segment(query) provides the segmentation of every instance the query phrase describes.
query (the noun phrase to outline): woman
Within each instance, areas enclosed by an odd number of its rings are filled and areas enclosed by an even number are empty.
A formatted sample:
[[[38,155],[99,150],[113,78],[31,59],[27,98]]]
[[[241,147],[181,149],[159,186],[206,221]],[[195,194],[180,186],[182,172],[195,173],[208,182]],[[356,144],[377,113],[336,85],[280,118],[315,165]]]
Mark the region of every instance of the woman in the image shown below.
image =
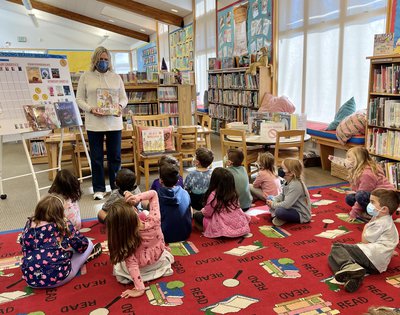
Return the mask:
[[[121,133],[123,126],[121,113],[123,108],[126,107],[128,101],[123,82],[119,75],[113,72],[110,53],[105,47],[97,47],[92,56],[90,71],[86,71],[80,78],[77,91],[77,101],[78,105],[85,113],[85,127],[88,135],[92,172],[92,181],[95,201],[103,199],[106,194],[104,168],[104,152],[103,148],[104,136],[106,137],[106,148],[107,154],[108,172],[111,189],[116,189],[115,182],[115,176],[121,165]],[[98,107],[98,97],[102,95],[104,91],[117,96],[119,107],[119,112],[115,115],[110,115],[105,112],[103,108]]]

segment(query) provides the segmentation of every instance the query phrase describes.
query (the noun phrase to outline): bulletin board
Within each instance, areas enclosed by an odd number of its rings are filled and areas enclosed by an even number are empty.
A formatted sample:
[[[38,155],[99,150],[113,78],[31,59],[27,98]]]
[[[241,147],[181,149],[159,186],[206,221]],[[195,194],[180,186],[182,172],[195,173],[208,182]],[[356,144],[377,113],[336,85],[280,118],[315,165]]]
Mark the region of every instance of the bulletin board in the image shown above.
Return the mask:
[[[48,54],[61,55],[65,55],[67,58],[69,64],[69,68],[70,72],[76,72],[90,70],[91,62],[91,58],[93,53],[94,52],[90,50],[86,51],[82,51],[60,50],[48,50]]]
[[[176,69],[183,71],[193,71],[193,61],[194,57],[193,46],[193,24],[188,24],[188,25],[172,32],[169,35],[170,58],[171,70]]]
[[[0,136],[5,135],[19,134],[34,131],[49,130],[64,127],[83,125],[76,102],[71,82],[70,73],[66,56],[60,55],[27,54],[21,53],[0,53]]]
[[[147,44],[138,48],[137,50],[138,70],[140,72],[146,72],[148,76],[148,78],[151,78],[151,73],[158,73],[158,56],[156,42],[151,42]]]
[[[269,59],[272,60],[273,42],[273,0],[245,0],[236,2],[232,5],[218,10],[217,17],[217,40],[218,58],[227,58],[235,56],[239,56],[245,54],[254,54],[263,47],[268,47]]]

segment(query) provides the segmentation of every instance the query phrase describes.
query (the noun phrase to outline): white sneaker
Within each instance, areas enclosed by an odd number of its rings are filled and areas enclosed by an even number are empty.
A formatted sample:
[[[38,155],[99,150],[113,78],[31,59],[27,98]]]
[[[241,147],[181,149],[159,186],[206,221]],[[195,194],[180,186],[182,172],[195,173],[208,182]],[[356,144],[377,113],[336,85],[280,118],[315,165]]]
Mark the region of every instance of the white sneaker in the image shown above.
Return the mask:
[[[283,225],[287,222],[283,220],[278,218],[279,217],[275,217],[272,219],[272,223],[276,226],[278,227]]]
[[[106,194],[106,192],[95,192],[93,196],[93,199],[96,200],[100,200],[104,199],[104,198]]]

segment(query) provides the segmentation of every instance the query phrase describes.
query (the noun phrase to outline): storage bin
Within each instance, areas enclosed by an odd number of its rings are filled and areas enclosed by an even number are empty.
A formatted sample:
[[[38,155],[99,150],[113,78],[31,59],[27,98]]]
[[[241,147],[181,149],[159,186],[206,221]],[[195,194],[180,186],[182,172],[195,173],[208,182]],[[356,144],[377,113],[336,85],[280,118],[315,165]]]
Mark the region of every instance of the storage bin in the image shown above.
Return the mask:
[[[346,167],[332,162],[331,165],[331,175],[337,177],[346,181],[348,180],[348,170]]]

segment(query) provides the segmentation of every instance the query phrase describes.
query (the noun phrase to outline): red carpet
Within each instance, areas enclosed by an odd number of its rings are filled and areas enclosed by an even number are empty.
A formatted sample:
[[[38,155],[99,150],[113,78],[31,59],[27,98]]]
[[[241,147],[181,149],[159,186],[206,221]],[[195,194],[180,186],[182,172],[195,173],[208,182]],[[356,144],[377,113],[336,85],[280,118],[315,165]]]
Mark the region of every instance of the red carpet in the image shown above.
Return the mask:
[[[176,260],[173,275],[149,283],[147,294],[139,298],[115,300],[125,288],[114,279],[108,255],[104,254],[87,264],[86,273],[77,277],[71,282],[61,288],[46,290],[30,290],[23,281],[15,284],[21,277],[20,268],[14,268],[21,250],[16,242],[17,233],[0,234],[0,314],[60,314],[87,314],[98,308],[105,307],[114,300],[113,304],[108,307],[110,314],[135,314],[139,315],[164,314],[224,314],[238,312],[242,314],[313,314],[362,314],[370,305],[400,306],[400,257],[394,257],[386,273],[366,277],[362,286],[357,292],[350,294],[328,280],[332,275],[327,262],[331,244],[335,242],[355,243],[359,241],[363,224],[351,224],[339,219],[337,213],[348,213],[349,207],[344,204],[344,191],[330,187],[311,189],[314,206],[313,223],[285,225],[282,229],[272,227],[268,215],[260,215],[259,223],[251,225],[253,237],[238,239],[207,239],[194,232],[188,242],[172,248]],[[92,221],[84,223],[84,227],[94,226],[85,235],[94,238],[94,242],[102,242],[106,238],[104,227]],[[315,235],[325,232],[330,236],[340,235],[334,239],[323,238]],[[323,219],[332,219],[333,223],[324,223]],[[329,199],[334,203],[325,205]]]

